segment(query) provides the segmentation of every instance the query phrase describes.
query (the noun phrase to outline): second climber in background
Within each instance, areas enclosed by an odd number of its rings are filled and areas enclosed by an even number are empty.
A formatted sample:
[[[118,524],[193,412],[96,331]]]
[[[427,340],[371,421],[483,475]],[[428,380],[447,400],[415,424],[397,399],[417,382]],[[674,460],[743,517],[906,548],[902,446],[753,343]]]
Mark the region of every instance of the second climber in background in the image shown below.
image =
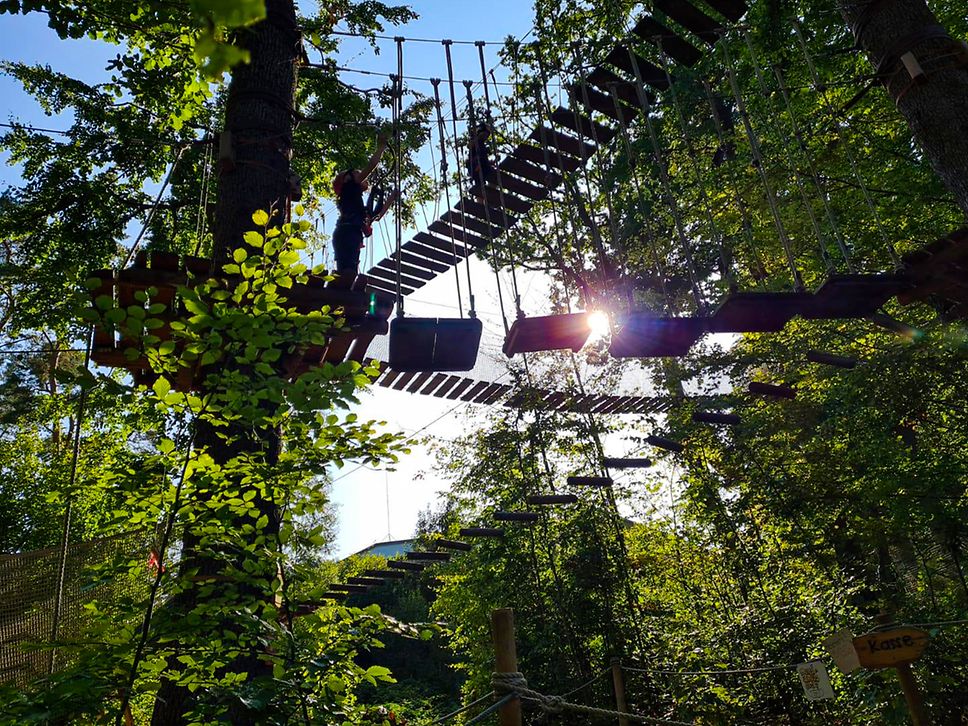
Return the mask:
[[[471,133],[467,166],[471,182],[470,192],[472,196],[484,197],[484,185],[494,180],[495,172],[492,162],[488,141],[491,135],[490,126],[486,123],[480,123]]]
[[[387,136],[382,133],[378,136],[377,147],[364,169],[348,169],[337,174],[333,181],[333,190],[336,197],[339,215],[332,239],[338,276],[335,285],[339,287],[351,287],[356,279],[360,261],[361,250],[364,245],[364,237],[370,235],[370,224],[384,214],[388,208],[390,201],[384,200],[380,210],[367,209],[368,205],[364,201],[364,193],[369,187],[368,179],[379,164],[387,146]],[[370,205],[375,201],[371,194]],[[375,216],[375,211],[379,211],[379,216]]]

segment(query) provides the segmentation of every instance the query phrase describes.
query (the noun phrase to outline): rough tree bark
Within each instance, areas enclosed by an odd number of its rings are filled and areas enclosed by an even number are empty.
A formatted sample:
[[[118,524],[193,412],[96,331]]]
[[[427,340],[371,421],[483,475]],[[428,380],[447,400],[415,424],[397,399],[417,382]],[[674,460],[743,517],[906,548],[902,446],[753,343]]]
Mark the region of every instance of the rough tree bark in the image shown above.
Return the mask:
[[[255,228],[251,218],[254,210],[274,210],[274,223],[282,223],[288,202],[297,63],[302,51],[293,0],[266,0],[267,19],[240,33],[239,44],[251,53],[251,61],[233,69],[227,97],[224,127],[231,135],[234,160],[220,162],[214,233],[213,265],[221,265],[242,241],[243,233]],[[234,431],[234,441],[228,444],[211,426],[201,422],[195,434],[196,446],[206,448],[216,463],[225,463],[242,453],[255,453],[271,464],[276,461],[282,445],[279,432],[270,432],[260,438],[247,431]],[[192,707],[192,694],[167,679],[161,683],[152,717],[152,726],[167,726],[185,723],[183,714]],[[182,544],[182,568],[197,568],[200,575],[215,575],[224,568],[224,561],[194,555],[199,542],[187,534]],[[271,667],[255,652],[244,653],[225,668],[227,672],[248,674],[248,680],[271,676]],[[279,505],[258,495],[252,503],[268,516],[269,524],[261,534],[277,534],[280,522]],[[257,724],[260,716],[240,704],[229,704],[228,719],[233,724]],[[169,605],[169,618],[191,610],[197,599],[191,588]],[[244,597],[268,590],[264,588],[240,589]],[[180,666],[173,658],[168,668],[176,673]]]
[[[866,54],[871,63],[889,79],[887,89],[934,169],[968,217],[968,50],[957,40],[952,38],[940,27],[937,19],[924,0],[872,0],[868,2],[838,0],[837,5],[854,34],[856,43]],[[901,59],[907,53],[912,53],[926,73],[921,82],[913,82]]]

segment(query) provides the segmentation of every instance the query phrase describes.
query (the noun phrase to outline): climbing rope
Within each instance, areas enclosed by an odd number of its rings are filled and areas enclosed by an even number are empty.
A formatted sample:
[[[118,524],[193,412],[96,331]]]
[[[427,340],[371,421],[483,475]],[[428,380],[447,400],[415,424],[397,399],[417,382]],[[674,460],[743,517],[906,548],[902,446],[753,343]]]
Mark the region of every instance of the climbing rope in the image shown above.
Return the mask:
[[[401,318],[404,314],[404,297],[402,293],[402,210],[401,178],[402,152],[400,118],[402,114],[403,92],[403,38],[399,37],[395,39],[397,54],[397,76],[393,104],[393,128],[396,160],[395,158],[394,175],[396,195],[395,202],[395,232],[397,267],[396,273],[397,316]]]
[[[436,77],[433,81],[434,101],[436,113],[441,158],[440,163],[440,170],[447,208],[451,210],[451,201],[449,187],[448,169],[444,122],[442,114],[439,90],[440,79]],[[460,316],[463,317],[463,304],[461,296],[461,287],[458,258],[455,238],[452,225],[448,225],[453,257],[454,270]]]
[[[494,672],[491,683],[495,694],[509,700],[516,698],[521,700],[523,704],[535,707],[547,715],[560,715],[567,712],[610,719],[624,718],[637,723],[656,724],[666,724],[676,726],[692,726],[689,722],[670,720],[589,706],[568,701],[563,696],[546,695],[531,689],[522,673],[518,672]]]
[[[184,145],[179,148],[175,157],[163,182],[147,215],[144,223],[128,253],[120,267],[125,268],[130,263],[138,249],[151,222],[161,203],[161,200],[172,178],[185,151],[189,146]]]

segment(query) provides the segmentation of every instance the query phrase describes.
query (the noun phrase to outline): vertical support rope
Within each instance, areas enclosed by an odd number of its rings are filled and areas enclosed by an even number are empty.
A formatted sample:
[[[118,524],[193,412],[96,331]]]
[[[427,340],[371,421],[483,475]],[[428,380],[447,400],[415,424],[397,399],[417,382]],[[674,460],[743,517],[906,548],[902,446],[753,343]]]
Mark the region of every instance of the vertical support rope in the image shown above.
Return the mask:
[[[478,49],[479,59],[485,96],[486,115],[493,134],[493,117],[488,86],[487,73],[484,52],[485,43],[478,40],[475,44]],[[492,139],[493,167],[496,178],[496,185],[499,202],[504,218],[506,229],[510,227],[507,217],[503,179],[501,170],[496,160],[496,144]],[[509,253],[507,263],[510,271],[515,308],[517,319],[524,316],[521,306],[521,298],[517,280],[516,266],[513,258]],[[495,94],[499,93],[495,83]],[[482,179],[482,191],[485,183]],[[487,201],[485,196],[483,201]]]
[[[685,143],[686,151],[696,175],[696,180],[704,215],[719,248],[722,267],[722,273],[729,290],[735,286],[735,273],[731,254],[727,254],[725,238],[715,219],[707,193],[703,174],[701,170],[699,158],[692,137],[685,119],[684,111],[675,87],[675,82],[669,69],[669,60],[664,48],[662,37],[658,36],[655,40],[658,46],[662,69],[667,82],[675,113]],[[613,95],[617,95],[612,88]]]
[[[778,124],[768,123],[779,138],[787,164],[790,168],[804,208],[806,212],[818,244],[822,262],[828,273],[834,272],[834,266],[827,251],[824,237],[810,198],[807,193],[803,180],[803,175],[795,160],[790,152],[790,139]],[[757,57],[748,33],[743,29],[743,37],[750,54],[751,65],[761,94],[767,102],[768,118],[772,119],[776,112],[772,103],[772,95],[769,90],[759,67]],[[823,198],[823,192],[818,183],[817,190],[819,195]]]
[[[509,336],[510,330],[507,319],[500,276],[500,266],[494,242],[494,237],[490,209],[486,195],[486,181],[484,177],[483,167],[478,158],[478,177],[477,181],[480,185],[481,202],[484,209],[489,251],[494,269],[498,297],[505,334]],[[472,82],[465,79],[464,83],[469,115],[468,122],[469,133],[477,134],[472,92]],[[505,228],[508,226],[506,213],[503,209],[504,214]]]
[[[894,245],[887,233],[864,179],[861,174],[850,144],[842,132],[842,127],[837,117],[838,113],[827,96],[827,87],[821,82],[799,23],[794,17],[793,22],[794,30],[804,54],[805,60],[811,74],[814,89],[819,95],[824,105],[833,118],[837,129],[838,140],[842,142],[840,146],[844,149],[850,168],[861,190],[868,208],[871,213],[873,221],[894,265],[900,268],[901,261]]]
[[[59,635],[60,616],[62,611],[70,531],[72,520],[72,511],[79,459],[81,434],[87,398],[87,388],[82,388],[79,395],[72,449],[68,496],[66,502],[62,530],[61,546],[58,560],[57,581],[51,631],[51,649],[48,661],[48,675],[53,674],[56,663],[56,642]],[[89,325],[84,360],[84,371],[89,370],[93,340],[94,327]]]
[[[692,290],[698,312],[701,316],[706,313],[707,307],[701,291],[691,248],[686,237],[682,218],[672,191],[671,181],[655,128],[651,118],[652,108],[633,49],[629,47],[628,52],[635,76],[635,88],[645,121],[653,150],[653,154],[670,211],[672,215],[677,234],[687,265]]]
[[[440,168],[444,189],[446,203],[448,210],[451,209],[451,200],[449,190],[448,167],[444,123],[441,108],[441,103],[439,91],[439,85],[441,81],[439,78],[432,78],[431,83],[433,87],[441,155]],[[448,225],[452,249],[455,278],[460,316],[463,317],[460,275],[458,269],[459,265],[455,238],[452,225]]]
[[[397,303],[397,317],[403,317],[405,313],[402,291],[402,222],[401,215],[402,205],[401,182],[402,150],[400,120],[402,113],[403,85],[403,38],[398,36],[395,40],[397,55],[397,77],[395,88],[393,111],[393,127],[395,150],[395,165],[394,174],[396,195],[395,204],[395,227],[397,268],[396,281]]]
[[[452,40],[441,40],[445,50],[451,108],[451,118],[455,152],[455,157],[457,161],[458,188],[462,196],[464,186],[458,141],[457,120],[458,113],[455,90],[455,85],[451,52]],[[475,299],[472,288],[470,266],[470,255],[468,254],[466,261],[466,272],[470,306],[469,317],[476,318]],[[466,236],[467,235],[466,214],[461,204],[460,215],[462,229],[465,236],[464,243],[466,248],[468,244]]]
[[[803,281],[797,265],[791,241],[782,222],[773,188],[765,171],[763,158],[756,134],[752,127],[745,103],[742,97],[736,77],[732,59],[725,42],[720,42],[726,61],[726,67],[730,86],[750,144],[756,167],[765,189],[768,204],[775,223],[780,240],[786,255],[792,278],[794,287],[798,291],[802,291],[804,287]]]

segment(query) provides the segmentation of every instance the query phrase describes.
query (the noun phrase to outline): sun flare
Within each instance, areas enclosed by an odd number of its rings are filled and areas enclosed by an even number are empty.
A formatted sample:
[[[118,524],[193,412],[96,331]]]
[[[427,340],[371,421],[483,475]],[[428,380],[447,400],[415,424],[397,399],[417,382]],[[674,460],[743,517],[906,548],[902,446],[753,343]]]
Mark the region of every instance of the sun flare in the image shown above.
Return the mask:
[[[610,332],[611,326],[609,317],[607,313],[603,311],[590,311],[587,316],[587,320],[590,331],[589,342],[600,340],[607,336]]]

